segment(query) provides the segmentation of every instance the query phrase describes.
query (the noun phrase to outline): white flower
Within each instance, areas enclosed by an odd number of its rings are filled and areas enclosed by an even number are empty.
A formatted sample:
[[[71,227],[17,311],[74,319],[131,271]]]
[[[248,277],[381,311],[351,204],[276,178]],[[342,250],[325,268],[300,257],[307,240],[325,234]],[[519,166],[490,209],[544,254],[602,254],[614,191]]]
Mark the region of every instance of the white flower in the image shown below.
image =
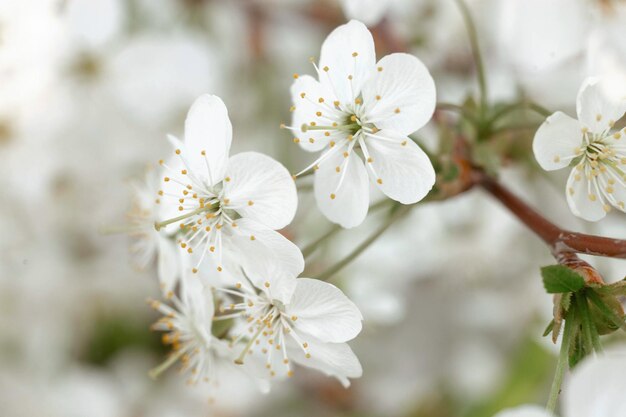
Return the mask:
[[[618,352],[607,352],[605,356],[595,357],[590,357],[575,369],[571,378],[564,390],[563,417],[619,417],[626,416],[626,403],[623,398],[626,390],[626,355],[622,349]]]
[[[626,356],[623,350],[619,352],[611,352],[599,357],[589,357],[574,370],[570,379],[563,390],[562,399],[562,417],[621,417],[626,416],[626,404],[623,393],[626,389]],[[537,407],[527,405],[500,413],[495,417],[553,417],[553,415]]]
[[[534,405],[525,405],[511,409],[505,410],[499,413],[495,417],[555,417],[550,413],[548,412],[542,407]]]
[[[150,305],[165,316],[152,325],[152,329],[165,332],[162,337],[163,344],[172,345],[172,352],[170,356],[163,364],[151,371],[151,376],[155,377],[179,360],[183,363],[182,370],[191,372],[190,382],[195,383],[202,381],[215,381],[215,361],[220,359],[215,345],[221,343],[211,334],[214,312],[213,296],[210,289],[203,287],[199,280],[187,277],[181,281],[180,296],[172,295],[170,299],[174,306],[170,306],[154,300],[150,300]]]
[[[601,220],[612,207],[625,212],[626,194],[626,131],[614,129],[614,125],[626,112],[626,94],[615,100],[611,100],[601,91],[611,87],[595,78],[588,78],[582,85],[577,97],[577,107],[578,121],[561,112],[554,113],[542,124],[536,133],[533,144],[533,151],[538,162],[544,170],[556,170],[573,165],[567,184],[566,196],[571,210],[575,215],[589,221]]]
[[[168,219],[155,224],[157,228],[164,228],[171,224],[178,224],[180,246],[188,252],[198,254],[192,271],[196,273],[206,256],[212,257],[218,271],[222,271],[224,263],[243,268],[252,280],[261,280],[270,264],[282,265],[285,275],[296,276],[303,270],[304,262],[298,247],[274,230],[287,226],[294,217],[297,206],[297,196],[293,178],[282,165],[269,157],[255,152],[244,152],[229,158],[232,129],[225,105],[217,96],[203,95],[195,101],[188,113],[185,125],[185,142],[170,137],[176,148],[174,160],[170,163],[160,162],[170,174],[164,178],[163,189],[159,191]]]
[[[304,171],[315,167],[315,196],[320,209],[330,220],[347,228],[359,225],[366,218],[369,202],[369,175],[381,191],[391,198],[404,204],[414,203],[422,199],[434,185],[435,172],[429,159],[416,143],[407,136],[422,127],[432,116],[435,106],[435,85],[426,67],[415,56],[399,53],[386,56],[376,63],[373,39],[367,28],[359,21],[351,21],[333,31],[323,43],[318,70],[319,82],[310,76],[297,76],[291,89],[293,104],[292,129],[295,135],[294,141],[310,152],[328,149]]]
[[[389,8],[393,0],[340,0],[340,3],[347,18],[361,21],[370,27],[380,22]]]
[[[346,342],[357,336],[362,327],[362,317],[357,307],[334,285],[316,279],[282,277],[272,274],[273,278],[257,288],[237,283],[237,290],[217,289],[224,294],[237,297],[240,301],[225,305],[222,309],[223,318],[245,318],[239,327],[234,329],[234,344],[245,341],[245,346],[236,360],[237,364],[243,364],[247,355],[264,358],[265,368],[262,373],[267,377],[292,376],[292,361],[301,365],[316,369],[328,375],[338,378],[345,387],[350,385],[348,378],[356,378],[361,376],[362,370],[360,363]]]
[[[136,183],[132,184],[134,195],[132,208],[127,214],[128,225],[125,229],[134,240],[130,249],[136,264],[140,269],[145,269],[157,259],[157,271],[161,289],[165,295],[172,292],[180,275],[179,254],[174,242],[167,234],[156,231],[154,227],[155,222],[159,220],[159,209],[160,211],[159,199],[155,197],[158,187],[158,180],[154,172],[147,172],[144,184]]]

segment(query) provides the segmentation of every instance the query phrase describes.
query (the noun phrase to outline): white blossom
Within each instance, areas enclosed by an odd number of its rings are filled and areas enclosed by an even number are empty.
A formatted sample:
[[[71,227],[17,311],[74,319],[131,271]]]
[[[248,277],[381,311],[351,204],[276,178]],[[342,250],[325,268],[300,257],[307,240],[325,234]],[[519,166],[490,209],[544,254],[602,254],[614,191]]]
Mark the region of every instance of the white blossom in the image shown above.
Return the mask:
[[[150,300],[150,305],[164,315],[153,325],[151,329],[164,332],[162,339],[163,343],[172,346],[172,352],[167,360],[163,364],[151,371],[151,376],[155,377],[179,360],[182,362],[182,371],[190,371],[191,375],[190,382],[195,383],[202,381],[206,382],[215,381],[215,361],[221,359],[217,347],[220,341],[211,334],[214,312],[213,293],[201,284],[199,280],[191,278],[181,280],[180,298],[173,293],[170,298],[172,306],[154,300]]]
[[[241,318],[243,323],[235,329],[233,343],[246,342],[235,362],[243,365],[247,356],[260,357],[265,361],[265,369],[258,374],[268,377],[293,375],[292,362],[321,371],[340,380],[346,388],[350,383],[348,378],[356,378],[361,376],[362,370],[360,363],[346,342],[357,336],[362,327],[362,317],[357,307],[334,285],[318,280],[307,278],[295,278],[273,275],[271,279],[256,287],[237,282],[235,290],[223,289],[217,291],[227,295],[236,297],[241,301],[222,306],[223,318]]]
[[[422,199],[433,186],[435,179],[434,169],[426,154],[408,135],[416,131],[429,121],[435,108],[435,85],[427,69],[417,57],[402,53],[389,54],[376,63],[373,38],[367,28],[357,20],[334,29],[324,42],[317,70],[319,81],[310,76],[295,76],[296,80],[291,88],[293,104],[292,130],[295,136],[294,140],[306,150],[313,152],[326,149],[324,153],[304,171],[315,168],[315,197],[320,210],[332,221],[348,228],[361,224],[367,214],[369,202],[369,176],[379,189],[389,197],[404,204],[414,203]]]
[[[583,84],[578,94],[577,103],[578,121],[562,112],[557,112],[548,117],[535,134],[533,149],[536,159],[543,169],[551,171],[573,166],[567,183],[566,194],[569,207],[574,214],[588,221],[601,220],[612,207],[625,212],[626,194],[626,131],[615,128],[615,123],[623,116],[626,109],[626,95],[619,94],[614,100],[601,91],[611,87],[596,78],[588,78]]]
[[[208,255],[213,258],[211,262],[221,272],[226,264],[244,268],[252,280],[261,280],[270,264],[279,264],[287,275],[296,276],[303,270],[304,262],[298,247],[275,231],[288,225],[294,217],[297,206],[297,197],[294,182],[288,171],[279,163],[267,156],[254,152],[245,152],[229,157],[232,134],[232,128],[224,103],[217,96],[203,95],[195,101],[188,113],[185,125],[185,142],[169,136],[176,149],[175,156],[171,162],[160,164],[167,170],[162,188],[158,193],[161,197],[166,219],[156,223],[157,229],[170,229],[168,225],[175,224],[179,227],[178,240],[181,247],[191,254],[197,254],[192,269],[195,273]]]
[[[127,214],[128,225],[124,229],[134,239],[130,249],[133,256],[134,263],[141,269],[145,269],[156,260],[161,291],[166,295],[172,292],[180,275],[180,256],[173,240],[168,234],[156,231],[154,225],[159,219],[159,212],[161,208],[159,200],[155,198],[158,187],[158,179],[154,171],[150,171],[146,175],[145,183],[133,183],[134,198],[131,210]]]

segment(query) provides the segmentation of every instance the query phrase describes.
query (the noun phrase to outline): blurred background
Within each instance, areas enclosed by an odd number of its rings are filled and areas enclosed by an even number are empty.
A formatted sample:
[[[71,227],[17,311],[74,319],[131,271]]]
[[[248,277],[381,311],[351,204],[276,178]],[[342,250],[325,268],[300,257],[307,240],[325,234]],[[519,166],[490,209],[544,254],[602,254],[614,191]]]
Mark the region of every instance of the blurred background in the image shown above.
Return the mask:
[[[551,298],[543,291],[538,268],[553,262],[547,249],[494,201],[477,190],[447,201],[420,205],[338,275],[336,281],[359,306],[365,317],[364,331],[352,344],[363,365],[365,375],[346,390],[333,380],[301,368],[289,383],[275,384],[270,395],[263,395],[237,373],[223,380],[215,404],[209,405],[204,387],[186,387],[184,377],[170,371],[154,382],[146,373],[165,357],[159,335],[148,331],[156,316],[143,301],[159,295],[155,267],[140,270],[133,266],[128,236],[100,233],[127,223],[134,181],[142,181],[150,167],[171,152],[165,134],[181,135],[186,111],[197,96],[206,92],[223,97],[234,126],[233,152],[255,150],[269,154],[295,172],[313,159],[277,127],[289,118],[292,73],[314,73],[308,57],[317,57],[325,35],[348,19],[340,0],[0,0],[0,415],[7,417],[332,416],[489,417],[504,406],[545,401],[555,366],[555,346],[540,336],[551,315]],[[574,111],[576,93],[583,78],[593,74],[612,78],[615,83],[626,83],[626,3],[617,0],[469,0],[486,66],[490,101],[506,103],[524,97],[552,110]],[[382,18],[371,23],[379,56],[405,49],[424,61],[436,80],[439,101],[460,104],[477,91],[471,52],[460,12],[454,0],[390,0]],[[624,215],[613,214],[599,224],[584,223],[569,213],[564,196],[564,177],[541,172],[533,161],[529,143],[540,118],[505,134],[521,146],[516,158],[498,168],[502,181],[563,227],[626,239]],[[319,272],[340,259],[372,231],[379,219],[375,214],[356,230],[342,231],[307,259],[307,273]],[[302,182],[298,217],[285,233],[303,248],[333,226],[318,213],[306,181]],[[416,135],[424,147],[436,153],[442,130],[456,121],[440,113]],[[625,262],[591,259],[609,282],[624,278]]]

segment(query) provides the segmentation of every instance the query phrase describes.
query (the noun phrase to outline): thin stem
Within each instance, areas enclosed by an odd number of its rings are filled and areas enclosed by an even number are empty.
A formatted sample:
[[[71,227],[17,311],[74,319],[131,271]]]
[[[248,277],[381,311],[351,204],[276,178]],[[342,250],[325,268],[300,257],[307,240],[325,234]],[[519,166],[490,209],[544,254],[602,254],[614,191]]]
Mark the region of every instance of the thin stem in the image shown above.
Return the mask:
[[[334,225],[330,230],[314,241],[312,242],[302,249],[302,255],[306,258],[312,254],[318,248],[321,243],[330,238],[342,230],[342,227],[338,225]]]
[[[468,35],[476,68],[480,92],[481,111],[485,111],[487,107],[487,87],[484,67],[480,51],[476,28],[471,13],[464,0],[456,0],[464,20]]]
[[[313,277],[324,281],[329,279],[355,259],[372,244],[397,220],[407,213],[411,206],[402,206],[393,213],[390,216],[375,232],[358,246],[343,259],[315,277]]]
[[[561,346],[554,378],[546,408],[550,413],[554,413],[556,409],[556,406],[561,388],[565,371],[567,367],[569,349],[573,333],[572,331],[574,327],[575,322],[570,316],[565,322],[563,337],[561,342]]]
[[[338,225],[334,225],[330,230],[317,239],[306,246],[302,251],[304,258],[306,258],[312,254],[318,248],[320,244],[329,239],[339,232],[344,229]],[[371,214],[375,212],[389,204],[389,200],[385,199],[372,205],[369,209],[369,213]]]
[[[476,118],[463,107],[462,106],[450,103],[441,102],[436,104],[436,109],[440,111],[451,111],[457,113],[469,121],[475,123],[477,122]]]

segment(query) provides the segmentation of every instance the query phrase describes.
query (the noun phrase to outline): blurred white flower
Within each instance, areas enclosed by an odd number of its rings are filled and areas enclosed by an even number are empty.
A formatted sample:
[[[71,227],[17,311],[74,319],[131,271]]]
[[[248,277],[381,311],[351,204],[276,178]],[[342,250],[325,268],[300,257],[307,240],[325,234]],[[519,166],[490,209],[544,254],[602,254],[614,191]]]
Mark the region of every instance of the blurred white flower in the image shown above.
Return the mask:
[[[370,26],[376,25],[382,19],[389,8],[393,0],[339,0],[345,15],[349,19],[355,19],[361,21],[367,25]]]
[[[315,198],[322,213],[332,221],[348,228],[360,225],[367,215],[369,203],[369,186],[368,173],[381,191],[391,198],[404,204],[414,203],[422,199],[433,186],[435,179],[434,170],[428,157],[416,143],[407,136],[422,127],[432,116],[436,103],[434,82],[425,66],[414,56],[398,53],[385,56],[376,64],[373,38],[367,28],[359,21],[352,21],[332,31],[322,46],[318,70],[319,82],[309,75],[297,76],[291,88],[293,107],[292,129],[297,137],[293,139],[306,150],[314,152],[329,148],[303,172],[315,168]],[[362,156],[356,155],[359,148]]]
[[[135,195],[132,208],[126,215],[129,223],[127,227],[129,235],[134,239],[131,249],[136,264],[140,269],[145,269],[157,259],[158,275],[161,290],[166,295],[173,291],[181,272],[181,268],[179,260],[179,252],[173,239],[165,233],[159,233],[153,225],[159,220],[160,199],[155,198],[158,192],[159,180],[155,172],[147,172],[144,184],[136,183],[132,184]]]
[[[172,352],[167,360],[158,367],[151,371],[151,376],[156,377],[180,359],[182,363],[182,370],[191,372],[190,382],[195,384],[200,381],[216,383],[214,362],[222,359],[218,350],[220,341],[211,334],[214,312],[213,296],[210,289],[203,286],[199,280],[187,277],[181,281],[180,298],[173,293],[170,298],[173,307],[155,300],[150,301],[150,305],[165,316],[152,325],[153,330],[165,332],[162,337],[162,343],[172,345]]]
[[[237,283],[238,291],[223,289],[222,292],[240,297],[243,302],[231,305],[223,311],[236,311],[223,316],[227,318],[246,317],[246,322],[240,329],[234,343],[247,337],[247,343],[235,363],[243,364],[246,357],[251,351],[265,360],[265,377],[292,375],[291,360],[301,365],[312,368],[339,379],[345,387],[350,385],[348,378],[356,378],[361,376],[362,370],[360,363],[346,342],[357,336],[362,327],[362,317],[357,307],[334,285],[318,280],[306,278],[297,279],[272,275],[275,279],[266,282],[257,289]]]
[[[574,214],[588,221],[602,220],[612,207],[625,212],[626,192],[626,131],[614,129],[614,125],[626,112],[626,95],[620,95],[613,101],[601,90],[611,88],[597,78],[588,78],[582,85],[577,98],[577,107],[578,121],[561,112],[554,113],[542,124],[536,133],[533,144],[534,154],[541,167],[550,171],[564,168],[570,165],[575,165],[567,182],[567,200],[571,210]]]
[[[623,399],[623,394],[626,389],[626,381],[623,377],[626,373],[626,356],[623,351],[619,352],[609,352],[603,356],[590,356],[574,370],[562,394],[562,417],[622,417],[626,415],[626,404]],[[505,410],[494,417],[553,417],[552,414],[537,406],[525,405],[514,409]]]
[[[525,405],[513,409],[505,410],[499,413],[495,417],[554,417],[551,413],[547,412],[543,407],[532,405]]]
[[[277,264],[284,268],[283,273],[295,277],[303,270],[304,262],[299,249],[283,236],[275,231],[288,225],[294,217],[297,206],[297,195],[293,179],[286,169],[278,162],[262,154],[251,152],[241,153],[229,158],[232,135],[232,128],[225,105],[217,96],[204,95],[196,100],[189,111],[185,126],[185,142],[169,137],[176,148],[176,156],[170,164],[161,163],[172,175],[164,177],[163,189],[159,191],[162,198],[164,220],[155,224],[159,230],[171,224],[179,225],[181,247],[191,254],[199,253],[192,272],[197,272],[206,255],[212,256],[218,271],[222,272],[224,263],[243,267],[252,280],[262,280],[271,264]]]

